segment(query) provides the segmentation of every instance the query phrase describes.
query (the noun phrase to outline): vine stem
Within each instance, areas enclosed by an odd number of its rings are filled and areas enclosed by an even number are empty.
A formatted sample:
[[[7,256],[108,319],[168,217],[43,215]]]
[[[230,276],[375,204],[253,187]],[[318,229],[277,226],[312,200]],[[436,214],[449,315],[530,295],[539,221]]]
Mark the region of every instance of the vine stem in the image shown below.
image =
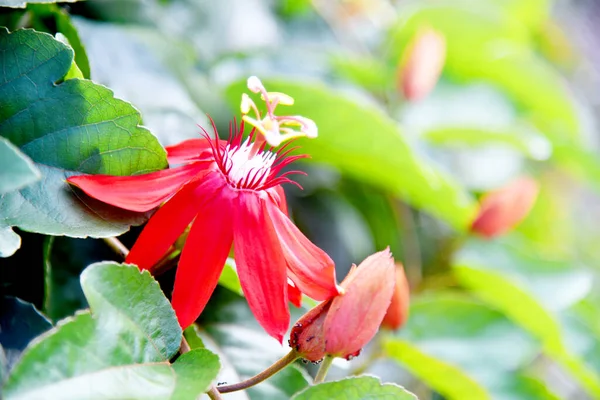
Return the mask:
[[[315,377],[314,382],[316,384],[323,382],[331,366],[334,359],[333,357],[328,355],[324,359]]]
[[[116,253],[124,259],[126,258],[129,253],[129,249],[123,245],[124,244],[115,237],[109,237],[107,238],[103,238],[104,242]]]
[[[274,375],[299,358],[299,354],[293,348],[290,352],[263,371],[256,375],[244,381],[235,384],[218,386],[217,389],[220,393],[227,393],[242,390],[253,386],[261,382]]]
[[[213,386],[209,389],[210,390],[206,392],[209,397],[213,400],[218,400],[222,399],[222,395],[221,397],[220,394],[217,388],[218,387]]]

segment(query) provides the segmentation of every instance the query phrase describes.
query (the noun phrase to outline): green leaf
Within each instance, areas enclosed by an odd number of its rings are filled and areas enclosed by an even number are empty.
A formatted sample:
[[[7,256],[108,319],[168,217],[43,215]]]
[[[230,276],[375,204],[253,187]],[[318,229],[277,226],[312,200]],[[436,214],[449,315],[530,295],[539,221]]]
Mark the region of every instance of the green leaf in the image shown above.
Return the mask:
[[[351,377],[338,381],[322,383],[308,388],[301,392],[295,395],[292,399],[297,400],[324,400],[328,399],[333,400],[353,400],[378,399],[417,400],[416,396],[398,385],[388,383],[382,384],[378,378],[367,376],[360,376],[358,377]]]
[[[0,0],[0,7],[23,8],[28,4],[37,3],[37,4],[42,3],[55,3],[59,1],[59,0],[4,0]],[[80,0],[60,0],[61,2],[75,2]]]
[[[535,356],[537,348],[534,341],[503,315],[484,304],[463,295],[441,292],[438,294],[412,300],[409,320],[400,332],[386,340],[384,346],[391,357],[433,389],[451,399],[478,399],[495,398],[507,390],[506,384]]]
[[[170,359],[179,349],[181,342],[182,332],[169,301],[163,295],[158,284],[147,271],[141,273],[135,266],[121,265],[109,262],[92,264],[81,274],[81,285],[90,307],[100,320],[106,317],[108,322],[115,328],[122,324],[123,331],[127,328],[135,330],[148,339],[148,347],[144,352],[150,352],[151,348],[157,350],[164,359]]]
[[[73,74],[72,70],[80,71],[81,75],[77,77],[90,79],[90,65],[86,50],[82,43],[76,28],[73,24],[67,11],[55,4],[39,4],[37,5],[29,5],[27,9],[31,18],[31,27],[38,31],[45,32],[52,34],[62,35],[61,41],[69,45],[74,51],[74,61],[69,72],[65,78],[65,80],[70,78],[69,73]]]
[[[21,246],[21,240],[20,236],[15,233],[10,227],[0,227],[0,257],[4,258],[12,256]]]
[[[445,397],[452,399],[460,399],[464,398],[477,399],[491,399],[491,397],[484,387],[483,387],[467,374],[459,368],[420,351],[418,347],[409,342],[398,339],[389,339],[385,345],[385,349],[388,355],[398,361],[408,369],[411,373],[420,378],[430,386]]]
[[[134,341],[143,339],[133,332],[107,326],[103,327],[87,312],[62,320],[53,331],[42,337],[28,348],[20,363],[15,366],[4,388],[4,394],[7,400],[24,399],[54,398],[79,400],[97,398],[100,393],[102,398],[161,399],[169,398],[175,386],[175,375],[167,361],[159,361],[160,357],[157,351],[149,355],[136,350]]]
[[[282,347],[261,328],[247,306],[246,300],[228,290],[217,289],[211,298],[211,302],[201,316],[200,327],[197,331],[207,349],[217,353],[224,368],[218,378],[219,382],[235,383],[253,376],[267,368],[274,362],[282,357],[290,350],[287,346]],[[295,365],[290,365],[274,377],[246,391],[248,398],[252,400],[288,400],[293,394],[309,385],[307,374]]]
[[[404,199],[413,205],[426,211],[447,222],[457,229],[465,229],[472,219],[474,212],[474,202],[467,192],[443,173],[421,159],[409,146],[398,129],[396,123],[375,107],[349,100],[347,95],[322,85],[275,80],[265,80],[264,84],[269,90],[283,92],[295,98],[295,106],[285,108],[285,113],[291,115],[299,114],[314,120],[319,127],[319,137],[315,139],[299,139],[302,153],[309,154],[314,161],[330,164],[352,177],[374,184]],[[227,90],[227,97],[232,107],[238,108],[242,93],[248,92],[243,81],[231,85]]]
[[[79,173],[126,175],[145,173],[167,167],[165,151],[148,131],[140,126],[140,115],[130,104],[114,98],[111,91],[90,81],[72,78],[60,84],[54,84],[65,76],[73,61],[73,50],[48,35],[30,30],[20,30],[10,34],[4,28],[0,28],[0,50],[5,55],[2,59],[5,73],[0,79],[0,136],[7,138],[34,161],[43,175],[40,181],[21,190],[0,196],[0,227],[17,226],[25,230],[47,234],[80,237],[103,237],[117,235],[127,230],[131,224],[141,224],[146,218],[145,214],[128,212],[105,204],[85,196],[65,182],[66,177]]]
[[[194,400],[198,398],[202,393],[206,392],[217,375],[220,369],[220,365],[219,358],[211,352],[205,349],[195,349],[181,355],[173,365],[177,378],[177,383],[175,391],[171,398],[174,400],[186,400],[184,399]]]
[[[92,314],[85,312],[59,322],[56,327],[33,342],[26,350],[20,362],[16,365],[5,386],[6,399],[60,398],[65,399],[118,398],[145,399],[169,399],[176,386],[176,376],[168,361],[177,351],[181,338],[181,331],[174,313],[158,284],[147,271],[141,273],[137,267],[108,262],[90,265],[81,276],[81,282],[91,308]]]
[[[7,368],[10,369],[18,359],[21,353],[32,339],[53,327],[52,324],[31,304],[14,297],[0,297],[0,308],[2,311],[0,314],[0,342],[3,348],[3,355],[5,359]]]
[[[26,186],[40,179],[40,173],[29,158],[20,152],[21,151],[4,138],[0,137],[0,195]]]
[[[452,266],[459,281],[479,297],[503,312],[542,343],[545,352],[559,363],[567,370],[595,397],[600,395],[600,377],[594,375],[581,359],[571,353],[565,344],[562,329],[557,318],[557,312],[565,309],[583,298],[589,290],[591,277],[587,271],[574,269],[572,263],[541,259],[531,254],[531,249],[527,246],[522,253],[508,239],[505,244],[472,240],[457,254]]]

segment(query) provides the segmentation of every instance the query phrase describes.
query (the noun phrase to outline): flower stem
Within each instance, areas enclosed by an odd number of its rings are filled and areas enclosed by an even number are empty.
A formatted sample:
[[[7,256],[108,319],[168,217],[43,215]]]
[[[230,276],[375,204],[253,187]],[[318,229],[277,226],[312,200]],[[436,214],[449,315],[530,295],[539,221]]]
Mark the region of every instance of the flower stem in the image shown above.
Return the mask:
[[[181,354],[189,352],[191,349],[185,337],[185,336],[182,335],[182,341],[180,347],[180,352]]]
[[[117,238],[113,237],[109,237],[107,238],[103,238],[103,239],[108,246],[116,253],[124,259],[126,258],[129,253],[129,249],[122,244]]]
[[[222,395],[221,397],[220,394],[218,390],[215,386],[213,386],[209,389],[210,390],[206,392],[209,397],[213,400],[218,400],[222,399]]]
[[[242,390],[253,386],[261,382],[274,375],[293,362],[300,357],[293,348],[290,352],[265,370],[254,376],[244,381],[235,384],[218,386],[217,388],[220,393],[227,393]]]
[[[330,356],[326,356],[321,364],[313,383],[317,384],[323,382],[327,374],[327,373],[331,366],[334,358]]]

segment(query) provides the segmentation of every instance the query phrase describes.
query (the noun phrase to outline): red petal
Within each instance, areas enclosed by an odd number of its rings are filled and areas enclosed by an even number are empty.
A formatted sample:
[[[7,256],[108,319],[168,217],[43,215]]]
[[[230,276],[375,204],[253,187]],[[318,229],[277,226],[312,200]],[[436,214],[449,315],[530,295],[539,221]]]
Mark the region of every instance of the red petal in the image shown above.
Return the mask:
[[[215,187],[219,189],[224,183],[219,173],[210,173],[200,183],[193,182],[185,186],[171,199],[154,214],[148,222],[127,257],[125,262],[136,264],[142,269],[150,269],[163,257],[170,247],[184,231],[199,211],[199,205],[207,193],[215,193]]]
[[[326,253],[309,241],[279,208],[271,202],[267,202],[266,209],[281,243],[281,247],[288,266],[290,277],[301,291],[316,300],[325,300],[340,293],[336,284],[334,263]]]
[[[69,177],[66,181],[77,186],[90,196],[112,205],[129,210],[143,212],[153,209],[175,194],[180,187],[200,173],[207,167],[207,163],[195,163],[179,167],[136,176],[83,175]]]
[[[168,160],[171,165],[191,162],[196,161],[214,161],[210,140],[203,138],[198,138],[196,139],[191,139],[184,141],[172,146],[167,146],[166,148]],[[220,140],[219,143],[225,145],[227,141]]]
[[[330,309],[324,323],[324,334],[326,338],[326,350],[328,354],[345,358],[358,352],[376,333],[390,305],[395,285],[395,268],[393,259],[388,249],[369,256],[357,267],[353,268],[341,285],[345,290],[345,294],[335,297],[332,301]]]
[[[182,328],[186,328],[194,322],[202,312],[215,288],[232,245],[233,239],[233,225],[231,207],[231,199],[225,196],[219,195],[204,205],[195,219],[183,250],[176,275],[172,300],[172,304]],[[223,190],[221,194],[226,194],[230,191]]]
[[[299,308],[301,307],[302,303],[302,293],[288,278],[288,290],[287,288],[288,296],[288,300],[295,306]]]
[[[288,210],[287,203],[284,191],[281,185],[277,185],[267,190],[270,197],[273,201],[286,216],[288,215]]]
[[[243,290],[252,311],[258,321],[267,333],[281,342],[289,324],[290,316],[287,301],[287,286],[286,265],[276,233],[265,211],[265,201],[259,198],[255,193],[240,191],[239,196],[234,202],[234,249],[238,273]]]

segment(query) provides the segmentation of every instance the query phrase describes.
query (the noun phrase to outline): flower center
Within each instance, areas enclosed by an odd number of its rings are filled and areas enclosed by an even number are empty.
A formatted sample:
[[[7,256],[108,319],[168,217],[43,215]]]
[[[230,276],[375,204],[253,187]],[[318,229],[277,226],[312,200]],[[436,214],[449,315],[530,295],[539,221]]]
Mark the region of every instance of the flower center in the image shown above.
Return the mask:
[[[231,184],[239,188],[254,188],[262,186],[266,181],[271,171],[274,161],[276,160],[277,154],[267,151],[263,151],[253,154],[253,143],[251,143],[249,138],[240,145],[231,147],[230,143],[226,146],[223,159],[225,168],[225,172]]]

